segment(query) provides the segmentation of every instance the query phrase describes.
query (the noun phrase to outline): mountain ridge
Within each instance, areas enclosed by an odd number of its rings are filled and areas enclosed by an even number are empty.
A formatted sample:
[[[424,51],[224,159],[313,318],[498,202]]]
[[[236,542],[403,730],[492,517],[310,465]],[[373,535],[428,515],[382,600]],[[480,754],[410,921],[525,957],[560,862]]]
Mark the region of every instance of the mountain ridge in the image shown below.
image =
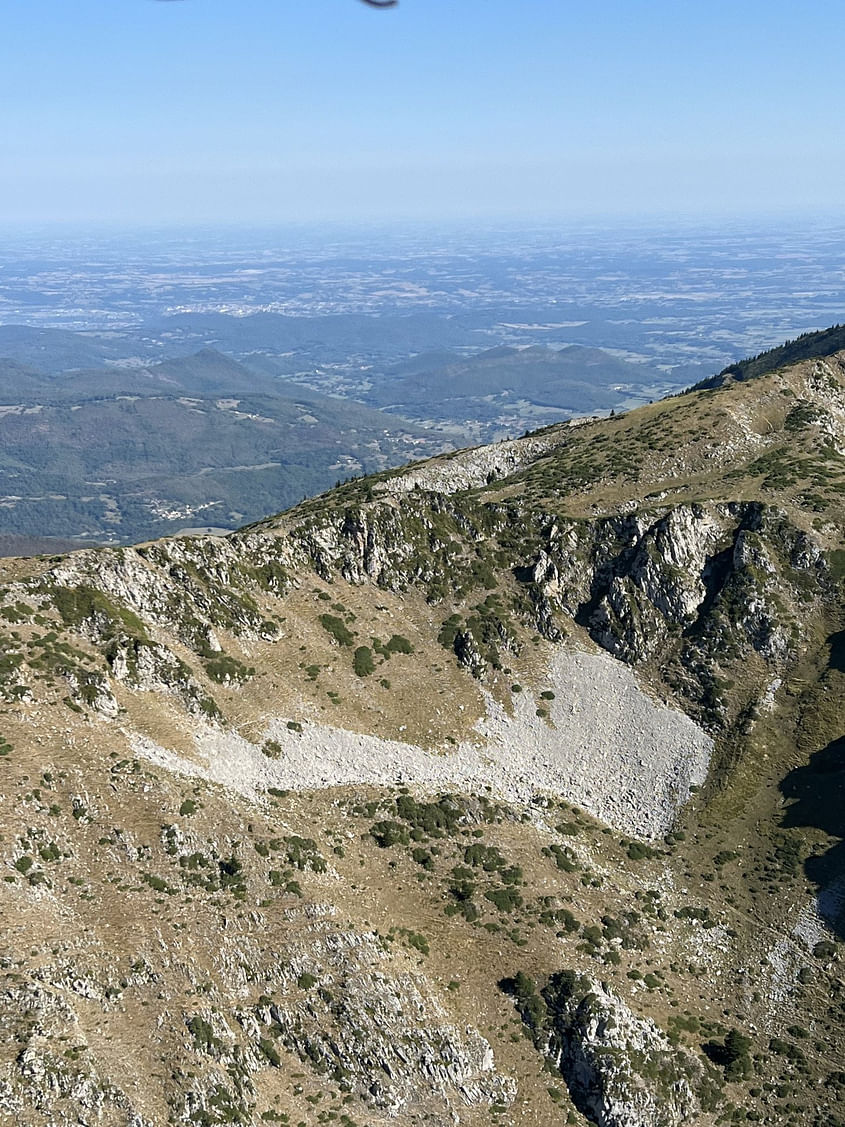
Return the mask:
[[[729,365],[716,375],[694,385],[696,389],[706,389],[716,387],[730,379],[743,380],[750,379],[804,360],[827,357],[845,348],[845,325],[838,324],[822,330],[807,332],[774,348]]]
[[[192,537],[1,563],[2,705],[6,948],[0,963],[0,1006],[15,1035],[0,1051],[0,1110],[24,1123],[74,1123],[78,1112],[140,1127],[177,1123],[351,1122],[594,1123],[615,1127],[726,1123],[740,1107],[766,1123],[826,1125],[842,1114],[840,849],[841,739],[845,460],[845,352],[714,389],[361,478],[224,537]]]

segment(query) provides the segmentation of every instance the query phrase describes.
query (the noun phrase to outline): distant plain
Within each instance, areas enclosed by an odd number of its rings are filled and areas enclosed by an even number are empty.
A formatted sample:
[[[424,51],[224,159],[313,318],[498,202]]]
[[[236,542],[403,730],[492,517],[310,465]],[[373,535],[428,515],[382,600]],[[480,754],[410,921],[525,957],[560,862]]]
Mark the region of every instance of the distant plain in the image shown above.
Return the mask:
[[[469,444],[495,441],[570,418],[622,410],[673,393],[776,341],[840,320],[845,303],[845,225],[820,219],[813,223],[642,224],[376,228],[302,227],[269,230],[39,231],[9,235],[0,252],[0,538],[15,536],[125,543],[196,527],[235,528],[348,479]]]

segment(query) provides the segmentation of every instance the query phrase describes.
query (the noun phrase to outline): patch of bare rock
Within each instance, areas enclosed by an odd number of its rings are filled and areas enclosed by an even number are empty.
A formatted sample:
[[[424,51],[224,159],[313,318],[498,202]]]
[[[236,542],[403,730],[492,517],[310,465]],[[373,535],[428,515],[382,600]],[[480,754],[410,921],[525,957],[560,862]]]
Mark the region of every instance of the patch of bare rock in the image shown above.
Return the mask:
[[[650,841],[667,833],[692,788],[704,783],[713,749],[712,740],[686,715],[653,699],[640,688],[632,670],[607,654],[563,650],[551,660],[546,679],[555,697],[542,702],[549,716],[537,717],[537,703],[529,692],[515,694],[512,715],[490,698],[486,716],[476,726],[475,738],[438,751],[315,722],[303,722],[301,732],[290,730],[283,718],[268,718],[266,736],[281,745],[281,756],[271,760],[240,734],[203,726],[197,732],[196,756],[192,761],[139,735],[131,736],[136,752],[166,768],[215,782],[256,800],[270,787],[301,791],[362,784],[381,786],[410,785],[430,794],[447,790],[488,794],[514,804],[528,804],[537,794],[552,794],[573,803],[619,831]]]

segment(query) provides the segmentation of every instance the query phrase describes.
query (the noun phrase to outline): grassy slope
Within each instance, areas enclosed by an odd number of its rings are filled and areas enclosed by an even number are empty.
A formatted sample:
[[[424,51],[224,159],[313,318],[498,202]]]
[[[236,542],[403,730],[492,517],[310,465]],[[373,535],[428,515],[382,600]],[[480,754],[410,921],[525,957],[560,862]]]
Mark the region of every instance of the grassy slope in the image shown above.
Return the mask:
[[[101,668],[103,647],[47,607],[39,620],[9,621],[7,649],[52,655],[32,664],[32,701],[7,701],[0,723],[13,750],[0,760],[6,804],[2,846],[6,863],[7,987],[42,976],[55,982],[67,960],[116,994],[114,1004],[84,1003],[68,1044],[86,1043],[101,1073],[126,1083],[156,1124],[189,1082],[169,1078],[174,1064],[201,1075],[214,1067],[214,1054],[185,1042],[184,1021],[193,1014],[257,1004],[260,994],[302,1000],[279,969],[316,938],[308,903],[333,903],[343,929],[389,933],[390,968],[424,974],[456,1024],[475,1023],[490,1040],[503,1070],[521,1078],[514,1121],[543,1124],[575,1114],[559,1079],[546,1074],[496,982],[522,968],[537,978],[566,965],[598,975],[693,1048],[735,1026],[751,1034],[756,1064],[745,1082],[725,1085],[725,1099],[771,1123],[834,1123],[842,1113],[842,1093],[829,1078],[841,1069],[842,985],[836,948],[814,950],[789,933],[814,890],[818,867],[835,865],[844,830],[830,790],[841,785],[837,745],[845,701],[841,648],[828,642],[843,626],[835,592],[807,611],[802,645],[773,704],[743,736],[718,784],[688,808],[678,829],[652,856],[631,855],[628,843],[573,811],[552,808],[525,823],[521,812],[468,810],[454,826],[381,849],[368,831],[380,819],[398,820],[395,795],[372,792],[275,796],[261,809],[204,783],[180,778],[135,758],[121,729],[128,725],[190,752],[190,726],[176,698],[120,689],[121,726],[102,721],[82,703],[70,709],[50,627],[79,652],[65,659],[81,668]],[[634,505],[645,511],[674,503],[763,502],[815,536],[842,577],[843,461],[806,403],[832,402],[841,394],[843,363],[834,359],[820,377],[810,364],[723,389],[697,392],[561,434],[561,446],[517,475],[459,496],[449,531],[465,552],[451,569],[460,592],[432,605],[420,591],[392,592],[305,573],[281,599],[265,586],[250,587],[261,613],[285,619],[279,643],[245,640],[224,620],[217,631],[228,655],[260,671],[243,685],[220,686],[206,676],[195,646],[156,628],[214,697],[230,725],[259,733],[267,699],[293,719],[321,714],[349,727],[424,739],[431,696],[444,700],[440,738],[462,734],[482,708],[478,687],[436,640],[442,623],[454,609],[463,614],[486,596],[485,569],[492,569],[501,596],[519,594],[505,551],[547,516],[587,523]],[[310,1126],[326,1108],[342,1114],[342,1086],[281,1048],[283,1068],[266,1065],[254,1073],[256,1115],[268,1107]],[[384,670],[390,689],[353,675],[350,652],[337,648],[318,618],[328,608],[365,638],[407,634],[416,652],[392,656]],[[379,481],[353,483],[266,524],[270,538],[394,504],[378,498]],[[472,873],[477,921],[451,913],[467,846],[482,841],[523,871],[515,886],[524,902],[501,910],[484,893],[506,887],[499,870]],[[243,893],[192,885],[180,859],[198,851],[217,863],[234,853],[243,864]],[[313,838],[330,872],[291,871],[279,888],[268,872],[296,868],[254,845],[294,835]],[[526,629],[522,657],[508,660],[525,686],[541,686],[545,641],[532,646]],[[49,572],[48,561],[5,561],[6,584]],[[510,505],[520,518],[507,539],[490,515]],[[381,1121],[355,1097],[343,1110],[359,1122]],[[653,659],[640,672],[666,691],[666,668]],[[238,950],[249,967],[243,990],[230,978]],[[148,1048],[146,1030],[166,1011],[163,1035]],[[489,1112],[460,1109],[462,1123],[490,1122]],[[331,991],[331,968],[314,961],[315,977]],[[547,913],[566,909],[578,922],[574,931]],[[576,851],[563,868],[543,848]],[[491,524],[480,547],[472,533],[487,513]],[[157,928],[178,959],[168,963],[155,937]],[[739,697],[746,687],[740,670],[726,697]],[[28,1017],[14,1014],[21,1038],[29,1037]],[[745,678],[759,680],[766,670],[749,662]],[[185,835],[170,852],[169,824]],[[502,698],[512,675],[495,675]],[[27,872],[14,865],[23,855],[34,859]],[[143,955],[151,971],[132,972]],[[211,566],[200,585],[217,583]],[[62,1068],[78,1066],[60,1050]]]

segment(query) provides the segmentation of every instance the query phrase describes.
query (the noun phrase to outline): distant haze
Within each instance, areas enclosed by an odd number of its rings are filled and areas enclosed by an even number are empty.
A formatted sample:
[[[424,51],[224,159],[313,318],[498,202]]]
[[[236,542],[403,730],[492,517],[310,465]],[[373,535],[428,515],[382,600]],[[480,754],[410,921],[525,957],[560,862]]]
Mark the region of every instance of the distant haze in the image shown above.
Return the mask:
[[[841,209],[845,155],[839,142],[845,81],[841,67],[817,65],[820,46],[845,41],[845,6],[827,2],[676,2],[568,4],[553,0],[408,0],[382,13],[351,0],[195,0],[169,4],[140,0],[33,0],[5,6],[0,56],[1,223],[80,222],[276,222],[284,220],[470,217]]]

